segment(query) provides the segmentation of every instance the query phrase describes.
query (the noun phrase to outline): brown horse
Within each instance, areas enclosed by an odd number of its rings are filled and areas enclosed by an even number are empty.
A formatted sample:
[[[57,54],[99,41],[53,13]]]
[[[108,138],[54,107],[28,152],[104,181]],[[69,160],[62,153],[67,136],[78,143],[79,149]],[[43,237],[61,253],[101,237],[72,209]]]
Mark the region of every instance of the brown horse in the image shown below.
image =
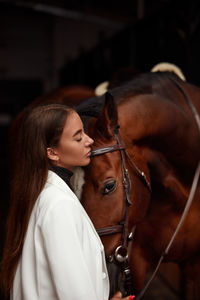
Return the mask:
[[[129,259],[134,289],[137,295],[143,288],[147,272],[155,266],[170,240],[180,219],[189,194],[195,170],[200,158],[200,134],[193,112],[188,104],[189,100],[199,113],[200,111],[200,88],[181,80],[171,73],[157,73],[143,74],[124,85],[114,89],[106,96],[98,99],[98,111],[102,110],[98,118],[90,119],[88,125],[88,133],[95,141],[93,148],[103,148],[112,146],[117,144],[116,137],[116,127],[120,125],[119,133],[121,137],[118,143],[125,147],[128,155],[124,156],[126,166],[128,170],[131,184],[130,205],[127,211],[127,233],[130,234],[134,228],[133,240],[128,244]],[[81,201],[97,229],[117,225],[123,220],[125,208],[123,182],[122,163],[120,153],[125,151],[118,146],[113,148],[109,152],[104,151],[93,157],[89,166],[85,168],[85,182],[83,189]],[[186,299],[200,300],[200,189],[198,185],[192,204],[185,220],[168,253],[164,259],[165,262],[174,262],[178,264],[185,279],[184,285],[185,289],[184,294]],[[109,257],[121,243],[122,232],[112,232],[102,238],[106,253]],[[82,114],[89,110],[86,106],[82,105],[78,111]]]

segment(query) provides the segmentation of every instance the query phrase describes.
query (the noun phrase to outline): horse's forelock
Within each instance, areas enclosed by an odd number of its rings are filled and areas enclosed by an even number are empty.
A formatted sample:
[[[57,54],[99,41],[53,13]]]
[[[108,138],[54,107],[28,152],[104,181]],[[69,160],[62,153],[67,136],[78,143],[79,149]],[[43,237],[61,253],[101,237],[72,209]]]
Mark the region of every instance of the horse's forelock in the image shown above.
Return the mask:
[[[77,167],[74,171],[73,175],[70,181],[71,184],[75,193],[79,200],[81,198],[82,192],[82,188],[85,181],[84,178],[84,172],[83,168],[79,167]]]

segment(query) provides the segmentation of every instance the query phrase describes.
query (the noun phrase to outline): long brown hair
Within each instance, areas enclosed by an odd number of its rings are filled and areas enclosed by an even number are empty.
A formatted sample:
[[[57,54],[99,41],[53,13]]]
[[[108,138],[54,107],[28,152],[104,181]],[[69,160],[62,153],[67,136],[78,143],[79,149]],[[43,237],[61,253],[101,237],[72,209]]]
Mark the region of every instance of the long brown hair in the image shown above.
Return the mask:
[[[12,135],[15,134],[11,147],[12,157],[10,189],[11,190],[10,199],[10,206],[7,227],[7,232],[3,256],[1,264],[1,283],[4,294],[8,295],[12,287],[17,265],[21,255],[28,224],[33,207],[37,199],[45,184],[47,178],[49,163],[47,156],[47,147],[55,147],[58,143],[62,133],[64,125],[69,114],[75,110],[60,104],[48,104],[50,105],[41,106],[23,111],[18,121],[12,128]]]

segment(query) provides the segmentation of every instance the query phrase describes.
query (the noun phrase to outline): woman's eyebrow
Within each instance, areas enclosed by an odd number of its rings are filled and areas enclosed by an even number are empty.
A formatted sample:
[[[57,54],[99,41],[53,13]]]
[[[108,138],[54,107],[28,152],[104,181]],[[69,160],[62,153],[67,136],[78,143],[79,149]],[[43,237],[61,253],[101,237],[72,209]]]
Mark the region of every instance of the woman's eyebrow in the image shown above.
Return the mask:
[[[77,130],[75,133],[74,133],[72,137],[74,137],[82,132],[82,129]]]

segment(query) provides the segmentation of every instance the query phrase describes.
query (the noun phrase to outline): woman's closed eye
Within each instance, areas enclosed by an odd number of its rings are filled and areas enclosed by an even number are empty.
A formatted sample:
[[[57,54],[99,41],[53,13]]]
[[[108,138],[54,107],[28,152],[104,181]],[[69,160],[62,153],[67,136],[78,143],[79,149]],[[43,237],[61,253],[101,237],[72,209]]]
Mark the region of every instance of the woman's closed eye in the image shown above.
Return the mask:
[[[82,135],[78,136],[76,140],[77,142],[81,142],[82,140],[82,136],[80,136]]]

